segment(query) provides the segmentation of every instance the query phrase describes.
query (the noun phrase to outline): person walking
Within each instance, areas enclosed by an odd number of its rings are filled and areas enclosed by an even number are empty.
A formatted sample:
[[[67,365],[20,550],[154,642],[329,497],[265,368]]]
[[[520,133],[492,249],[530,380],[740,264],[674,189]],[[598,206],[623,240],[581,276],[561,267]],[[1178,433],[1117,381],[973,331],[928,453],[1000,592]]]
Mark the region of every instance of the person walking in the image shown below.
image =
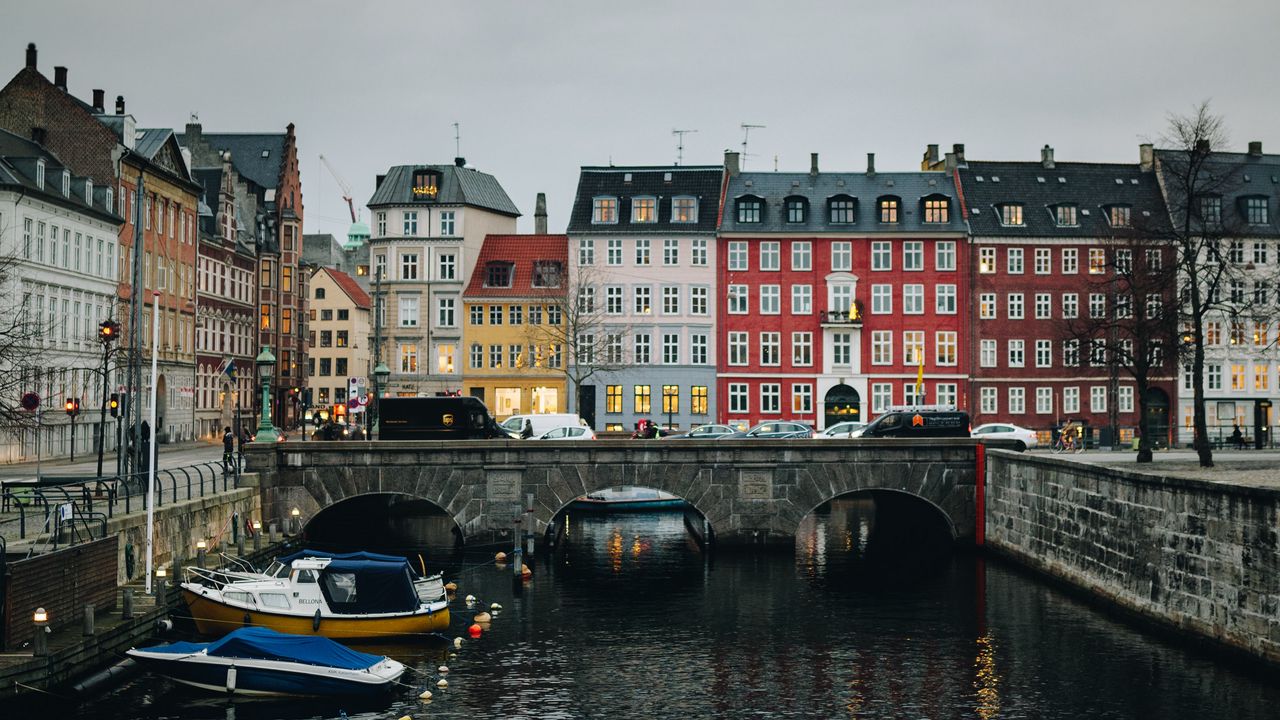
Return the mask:
[[[1244,438],[1241,429],[1238,424],[1233,424],[1233,430],[1230,437],[1231,441],[1236,449],[1240,450],[1244,449]]]
[[[531,420],[526,419],[520,434],[521,439],[529,439],[533,437],[533,430]]]
[[[235,461],[235,437],[230,426],[224,427],[223,444],[223,465],[224,475],[232,474]]]

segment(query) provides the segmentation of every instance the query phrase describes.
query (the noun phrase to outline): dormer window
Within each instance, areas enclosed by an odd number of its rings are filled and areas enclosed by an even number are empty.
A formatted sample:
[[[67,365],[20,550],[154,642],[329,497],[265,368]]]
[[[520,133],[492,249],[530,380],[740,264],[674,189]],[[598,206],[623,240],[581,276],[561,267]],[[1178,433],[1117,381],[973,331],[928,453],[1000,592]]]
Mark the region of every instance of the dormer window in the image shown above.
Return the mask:
[[[1108,221],[1112,227],[1129,227],[1131,223],[1131,206],[1125,205],[1113,205],[1105,208],[1107,213]]]
[[[436,171],[427,169],[414,170],[413,177],[412,195],[414,200],[433,200],[437,198],[439,191],[439,185],[440,173]]]
[[[1074,204],[1060,204],[1053,207],[1052,209],[1056,225],[1060,227],[1071,227],[1078,226],[1078,207]]]
[[[653,223],[657,221],[656,198],[651,197],[636,197],[632,199],[632,206],[631,223]]]
[[[1005,226],[1024,226],[1023,209],[1022,203],[1006,203],[996,206],[997,211],[999,212],[1001,224]]]
[[[690,196],[677,196],[672,199],[672,223],[696,223],[698,220],[698,215],[697,198]]]
[[[757,223],[761,222],[763,214],[763,200],[755,196],[744,196],[736,200],[737,214],[737,222],[742,223]]]
[[[829,199],[829,221],[833,224],[851,224],[855,222],[855,213],[856,203],[855,199],[847,195],[836,195]]]
[[[86,178],[85,185],[85,204],[91,207],[93,206],[93,190],[94,188],[92,180]]]
[[[61,191],[64,198],[70,198],[71,175],[69,171],[64,169],[62,173]]]
[[[114,193],[113,188],[109,187],[105,189],[105,210],[111,211],[114,207]]]
[[[807,221],[807,209],[808,203],[805,198],[797,196],[792,196],[785,199],[786,219],[786,223],[803,223]]]
[[[1244,214],[1247,223],[1253,225],[1263,225],[1269,223],[1269,209],[1267,197],[1261,196],[1252,196],[1244,198]]]
[[[618,202],[616,197],[597,197],[593,199],[593,205],[592,224],[616,224],[618,221]]]
[[[896,197],[888,196],[878,199],[877,203],[879,210],[879,223],[895,223],[899,222],[900,199]]]
[[[485,287],[498,288],[508,288],[512,286],[512,271],[513,265],[509,262],[490,262],[486,264]]]
[[[1206,196],[1199,199],[1199,205],[1200,217],[1202,224],[1206,227],[1215,228],[1221,226],[1221,197],[1217,196]]]
[[[534,261],[533,286],[550,288],[555,287],[560,287],[563,270],[562,263],[558,261],[544,260]]]
[[[46,168],[44,159],[38,159],[36,166],[36,185],[39,190],[45,190],[45,170]]]
[[[941,195],[926,196],[923,201],[924,211],[924,222],[934,224],[945,224],[949,222],[949,199]]]

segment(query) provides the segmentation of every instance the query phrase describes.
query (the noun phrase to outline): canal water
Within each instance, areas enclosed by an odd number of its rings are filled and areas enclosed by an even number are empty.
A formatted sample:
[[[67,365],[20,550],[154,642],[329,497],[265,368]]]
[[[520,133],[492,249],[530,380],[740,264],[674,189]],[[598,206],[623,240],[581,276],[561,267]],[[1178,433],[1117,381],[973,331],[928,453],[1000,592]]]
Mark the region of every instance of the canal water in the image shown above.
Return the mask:
[[[416,669],[392,697],[370,707],[334,701],[230,701],[194,694],[165,680],[141,675],[85,703],[50,700],[32,716],[65,718],[211,718],[230,720],[325,718],[762,718],[1141,718],[1210,720],[1278,717],[1280,687],[1273,675],[1232,665],[1200,649],[1146,634],[1005,564],[963,552],[951,554],[920,532],[908,543],[901,533],[888,533],[869,501],[838,501],[807,519],[794,553],[706,555],[687,535],[681,514],[586,515],[563,518],[564,539],[553,553],[538,558],[534,578],[516,595],[509,570],[495,567],[491,550],[435,555],[459,587],[450,637],[463,635],[473,613],[462,602],[467,594],[503,607],[479,640],[466,640],[456,655],[450,642],[360,648],[389,654]],[[436,667],[449,665],[447,689],[434,688]],[[890,541],[918,549],[907,554],[883,545]],[[416,698],[428,686],[436,693],[429,705]]]

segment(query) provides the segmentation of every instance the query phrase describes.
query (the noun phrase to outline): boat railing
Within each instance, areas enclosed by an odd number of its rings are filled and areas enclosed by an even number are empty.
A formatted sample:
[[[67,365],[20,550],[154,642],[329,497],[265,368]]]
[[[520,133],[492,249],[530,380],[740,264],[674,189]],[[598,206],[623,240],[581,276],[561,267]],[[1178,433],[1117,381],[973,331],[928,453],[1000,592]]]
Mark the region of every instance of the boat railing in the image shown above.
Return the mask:
[[[194,583],[221,590],[227,585],[236,582],[262,580],[265,578],[260,574],[255,572],[251,573],[233,570],[204,568],[197,566],[186,566],[184,570],[184,582]]]
[[[261,575],[264,574],[260,571],[244,558],[227,554],[228,553],[220,553],[223,569],[239,573],[243,573],[249,575]]]

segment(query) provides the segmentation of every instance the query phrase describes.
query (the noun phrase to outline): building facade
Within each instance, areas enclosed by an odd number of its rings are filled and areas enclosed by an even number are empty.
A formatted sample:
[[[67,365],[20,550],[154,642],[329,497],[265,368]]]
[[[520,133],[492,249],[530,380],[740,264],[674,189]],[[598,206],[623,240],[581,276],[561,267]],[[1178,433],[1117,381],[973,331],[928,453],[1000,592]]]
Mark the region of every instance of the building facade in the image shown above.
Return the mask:
[[[725,193],[718,239],[718,285],[723,301],[718,314],[718,420],[746,426],[766,420],[793,419],[820,429],[844,420],[868,420],[891,406],[925,404],[964,405],[969,362],[965,351],[968,262],[964,247],[966,236],[951,175],[941,171],[878,173],[870,155],[866,172],[821,172],[814,153],[809,173],[738,172],[738,153],[726,153]]]
[[[375,191],[368,203],[373,219],[369,248],[374,285],[383,288],[376,302],[374,322],[380,324],[383,341],[381,356],[391,372],[384,392],[395,396],[461,392],[463,361],[459,354],[463,346],[462,296],[486,236],[514,234],[519,212],[494,176],[468,168],[461,157],[452,165],[396,165],[377,177]]]
[[[496,418],[503,419],[516,414],[564,412],[567,405],[564,344],[551,324],[559,318],[557,312],[565,300],[568,237],[563,235],[491,235],[486,237],[463,297],[465,309],[465,368],[463,372],[464,394],[480,398]]]
[[[308,388],[311,405],[318,408],[347,403],[349,399],[350,380],[354,378],[359,386],[372,387],[372,327],[370,321],[370,297],[352,276],[334,268],[321,267],[313,270],[310,281],[309,324]]]
[[[715,291],[717,254],[715,235],[719,209],[722,168],[714,166],[646,166],[638,167],[583,167],[581,171],[568,230],[570,241],[570,284],[581,299],[603,310],[577,331],[585,336],[569,361],[579,366],[591,361],[602,368],[579,387],[569,389],[576,403],[571,407],[595,427],[608,431],[631,430],[642,417],[680,430],[711,422],[716,417],[715,384],[717,295]]]

